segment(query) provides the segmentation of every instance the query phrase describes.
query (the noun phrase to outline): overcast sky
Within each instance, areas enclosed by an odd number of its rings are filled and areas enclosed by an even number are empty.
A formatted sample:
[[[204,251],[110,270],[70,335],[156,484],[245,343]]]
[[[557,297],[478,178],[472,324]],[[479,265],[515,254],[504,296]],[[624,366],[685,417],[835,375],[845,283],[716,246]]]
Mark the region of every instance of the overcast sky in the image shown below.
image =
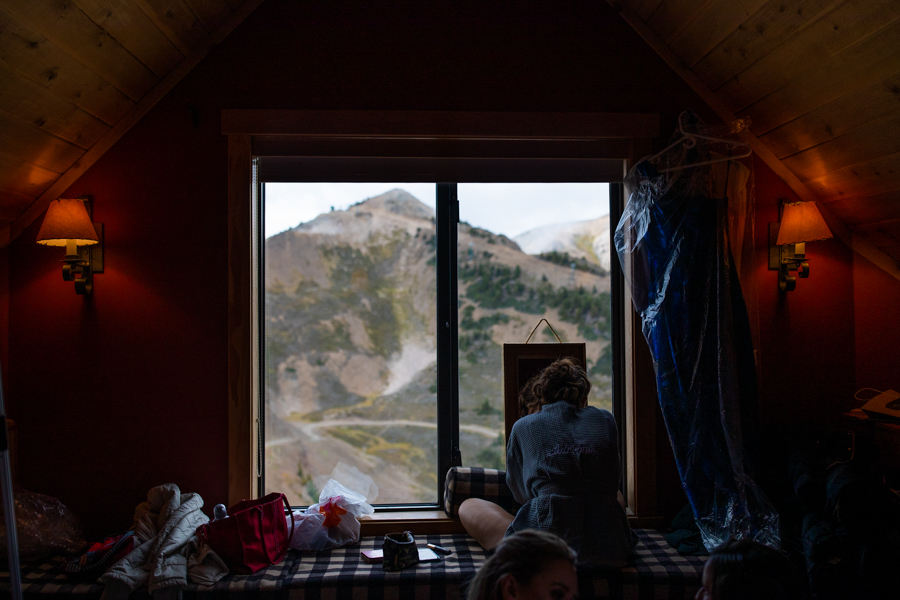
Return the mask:
[[[490,184],[458,184],[458,195],[460,203],[460,219],[470,224],[511,238],[543,225],[593,219],[609,213],[608,183],[521,184],[494,183]],[[313,219],[320,214],[332,210],[344,210],[354,203],[396,188],[404,189],[430,207],[435,207],[435,183],[266,183],[265,236],[268,237]]]

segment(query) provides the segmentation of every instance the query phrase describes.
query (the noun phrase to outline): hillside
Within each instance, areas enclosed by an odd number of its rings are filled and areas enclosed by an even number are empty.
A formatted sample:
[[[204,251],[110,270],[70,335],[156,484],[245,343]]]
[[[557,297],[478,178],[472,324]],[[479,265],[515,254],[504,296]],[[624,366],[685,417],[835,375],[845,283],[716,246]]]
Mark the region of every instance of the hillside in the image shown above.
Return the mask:
[[[582,258],[591,263],[598,265],[608,272],[610,268],[611,254],[609,230],[609,214],[596,219],[571,223],[551,224],[531,230],[515,237],[514,240],[525,253],[535,255],[552,252],[565,253],[574,258]]]
[[[339,461],[372,475],[380,491],[378,502],[436,500],[435,463],[436,381],[434,229],[433,211],[403,190],[393,190],[340,211],[334,211],[266,240],[266,362],[266,488],[284,490],[295,505],[315,501],[321,486]],[[609,278],[525,254],[513,240],[461,223],[459,229],[460,365],[460,421],[463,464],[502,467],[501,343],[524,340],[541,317],[546,317],[565,341],[585,341],[593,384],[592,403],[609,403],[609,322]],[[543,330],[538,341],[550,341]]]

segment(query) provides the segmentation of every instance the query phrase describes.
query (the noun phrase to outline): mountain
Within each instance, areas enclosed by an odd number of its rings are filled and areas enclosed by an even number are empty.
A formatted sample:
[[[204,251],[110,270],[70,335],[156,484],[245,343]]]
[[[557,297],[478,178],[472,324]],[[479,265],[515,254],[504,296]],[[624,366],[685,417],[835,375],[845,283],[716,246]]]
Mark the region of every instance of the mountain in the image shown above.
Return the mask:
[[[597,219],[568,223],[546,225],[529,231],[513,238],[524,253],[535,255],[552,252],[567,253],[574,258],[583,258],[609,272],[611,258],[609,232],[609,214]]]
[[[433,211],[404,190],[394,190],[360,202],[343,211],[333,211],[265,240],[265,452],[267,489],[285,491],[296,505],[317,501],[317,492],[339,462],[373,476],[382,502],[435,501],[436,333],[435,225]],[[525,253],[514,240],[461,222],[458,228],[460,436],[465,465],[503,467],[501,347],[504,342],[523,342],[542,317],[547,318],[564,341],[586,341],[593,402],[605,404],[610,396],[609,357],[609,277],[597,269],[585,271]],[[549,329],[537,331],[534,341],[552,341]]]

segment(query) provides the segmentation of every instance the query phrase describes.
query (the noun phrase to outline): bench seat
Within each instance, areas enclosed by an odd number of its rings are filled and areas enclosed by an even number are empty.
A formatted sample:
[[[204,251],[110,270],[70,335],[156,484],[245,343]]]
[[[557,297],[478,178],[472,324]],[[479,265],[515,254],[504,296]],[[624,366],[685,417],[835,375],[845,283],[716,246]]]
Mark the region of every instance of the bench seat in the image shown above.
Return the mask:
[[[359,557],[360,550],[381,548],[382,537],[365,537],[358,545],[316,553],[291,551],[281,563],[251,575],[230,575],[211,587],[190,586],[184,593],[185,600],[242,600],[246,598],[297,600],[367,600],[419,598],[428,599],[459,598],[467,582],[485,560],[484,550],[467,535],[419,535],[416,540],[422,548],[425,543],[434,543],[452,549],[454,553],[437,562],[427,562],[396,573],[384,572],[380,564],[368,564]],[[654,530],[638,529],[639,542],[636,558],[632,565],[620,570],[584,570],[579,573],[579,598],[646,600],[665,598],[675,600],[693,598],[699,587],[705,557],[681,556],[667,544],[662,534]],[[103,585],[69,583],[59,569],[61,557],[49,561],[23,564],[23,589],[26,598],[51,600],[99,598]],[[0,573],[0,590],[9,592],[8,572]],[[131,596],[137,600],[151,598],[144,587]]]

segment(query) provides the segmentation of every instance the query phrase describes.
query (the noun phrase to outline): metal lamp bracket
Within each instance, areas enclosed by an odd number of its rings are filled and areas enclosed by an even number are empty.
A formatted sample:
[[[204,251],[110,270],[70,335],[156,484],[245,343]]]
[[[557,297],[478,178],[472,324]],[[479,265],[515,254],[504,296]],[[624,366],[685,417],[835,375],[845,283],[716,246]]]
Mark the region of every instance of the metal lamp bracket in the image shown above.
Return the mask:
[[[794,291],[797,277],[806,279],[809,275],[809,265],[806,261],[805,252],[805,244],[784,244],[780,246],[776,245],[780,226],[780,222],[769,222],[769,261],[768,266],[769,270],[779,270],[779,287],[780,291]],[[791,275],[792,272],[797,272],[796,276]]]
[[[103,272],[103,224],[91,221],[97,235],[99,243],[94,245],[78,247],[76,254],[69,254],[62,260],[64,264],[62,270],[63,280],[74,282],[77,295],[91,295],[92,289],[93,273]],[[92,196],[78,196],[83,203],[88,215],[92,216]]]
[[[79,247],[79,253],[81,260],[86,262],[90,267],[92,273],[102,273],[104,270],[104,245],[103,224],[92,220],[92,224],[100,241],[97,245]],[[83,201],[88,214],[92,218],[92,196],[87,195],[77,197]]]
[[[67,256],[62,262],[64,263],[63,270],[63,281],[74,281],[77,295],[89,295],[92,290],[92,270],[89,261],[82,260],[79,256]]]

